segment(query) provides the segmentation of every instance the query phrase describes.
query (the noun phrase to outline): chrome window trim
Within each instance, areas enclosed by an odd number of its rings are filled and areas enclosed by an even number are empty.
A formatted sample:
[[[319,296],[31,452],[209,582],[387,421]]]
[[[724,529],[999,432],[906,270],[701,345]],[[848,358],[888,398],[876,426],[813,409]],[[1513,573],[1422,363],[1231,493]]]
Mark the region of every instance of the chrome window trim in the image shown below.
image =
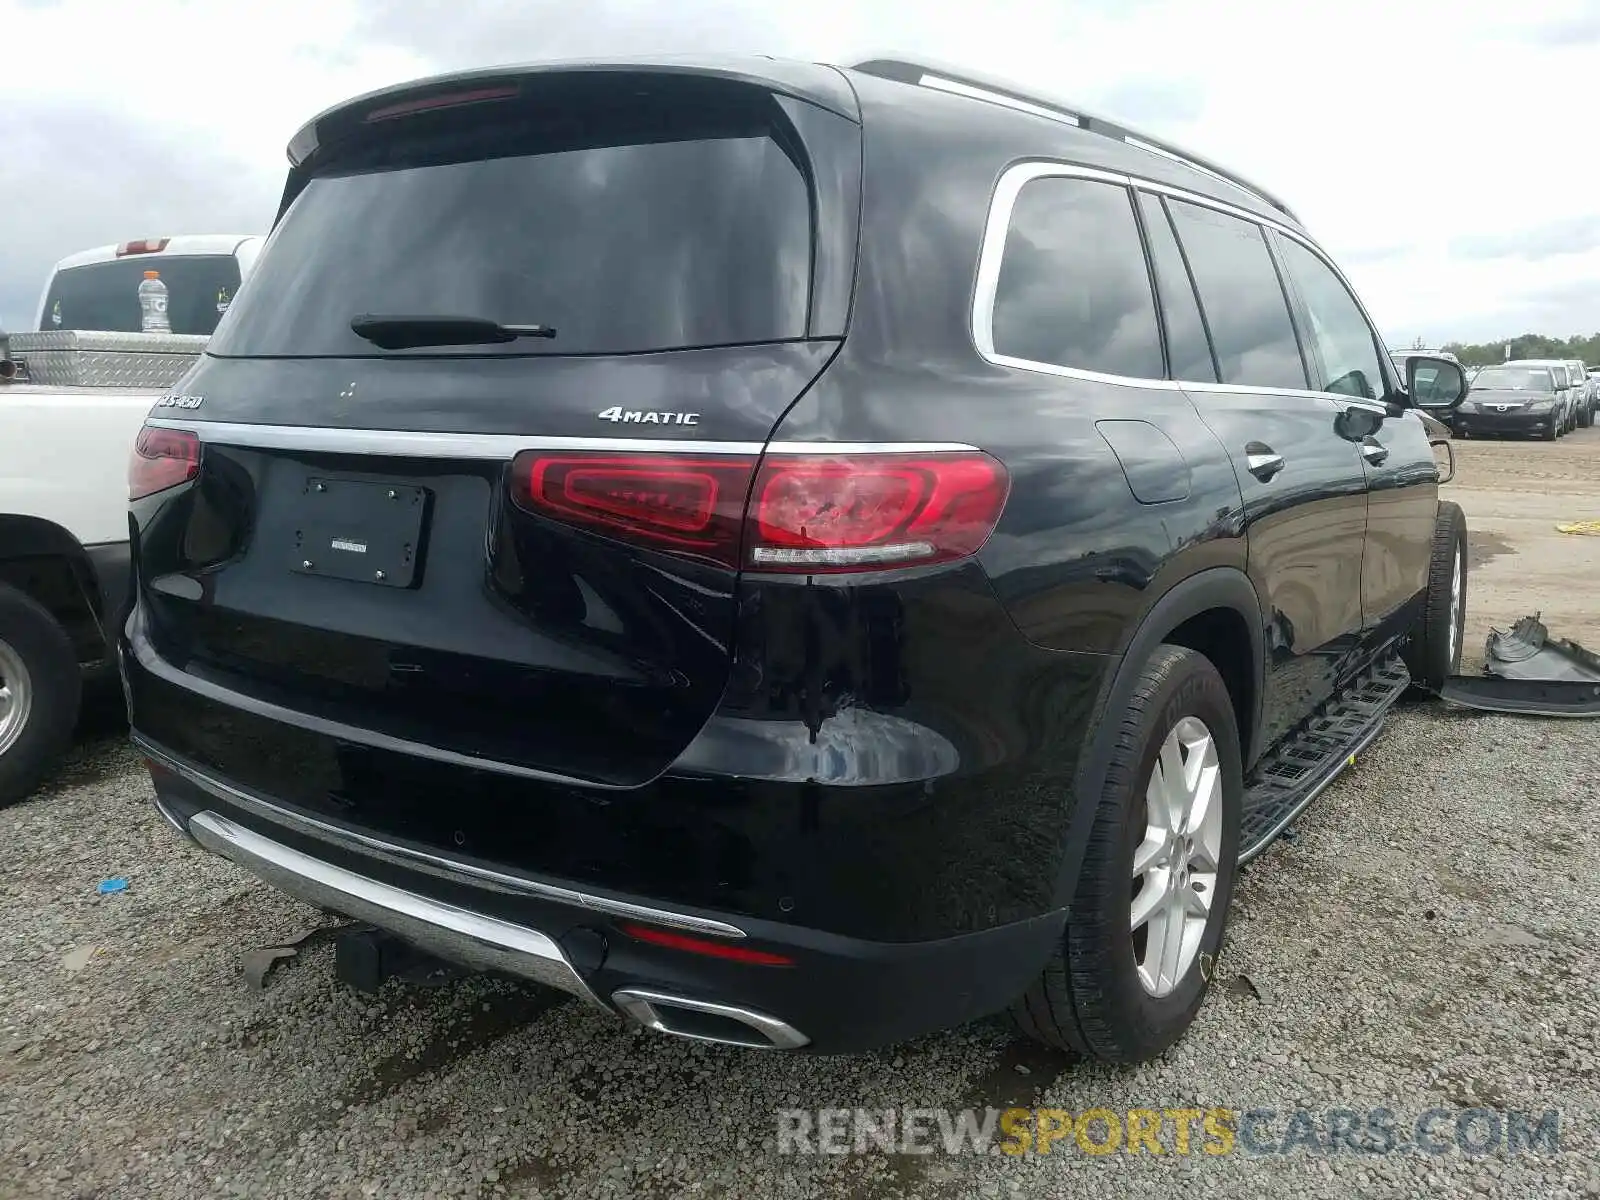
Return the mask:
[[[1364,305],[1344,274],[1309,236],[1279,220],[1218,199],[1144,177],[1053,160],[1030,159],[1012,165],[1001,174],[993,192],[981,242],[970,316],[970,334],[978,354],[991,365],[1093,382],[1152,389],[1221,394],[1307,396],[1388,411],[1382,402],[1321,390],[1221,383],[1213,380],[1173,380],[1111,374],[1009,356],[993,349],[993,314],[999,276],[1012,213],[1019,194],[1027,184],[1041,178],[1078,178],[1114,184],[1196,204],[1273,230],[1300,243],[1328,267],[1342,283],[1374,333],[1375,344],[1388,353]]]
[[[970,452],[978,447],[959,442],[913,442],[723,441],[700,439],[649,439],[596,436],[590,437],[511,434],[479,434],[243,423],[151,417],[146,425],[192,432],[204,443],[234,445],[246,448],[404,457],[451,458],[508,461],[524,449],[710,455],[796,455]]]
[[[745,931],[725,922],[625,901],[539,881],[363,833],[285,808],[198,768],[135,732],[130,738],[136,749],[200,790],[272,824],[360,853],[438,877],[487,887],[502,893],[529,896],[657,925],[729,938],[745,938]],[[190,831],[163,808],[163,815],[187,835]]]

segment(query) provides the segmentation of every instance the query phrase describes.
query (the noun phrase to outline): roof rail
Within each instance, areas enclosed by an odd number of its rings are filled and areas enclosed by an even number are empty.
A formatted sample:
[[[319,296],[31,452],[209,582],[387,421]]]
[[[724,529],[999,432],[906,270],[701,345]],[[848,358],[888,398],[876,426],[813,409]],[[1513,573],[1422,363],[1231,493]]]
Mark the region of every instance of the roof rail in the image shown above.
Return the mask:
[[[1065,121],[1094,134],[1099,134],[1190,167],[1242,191],[1298,223],[1297,215],[1273,193],[1210,161],[1144,133],[1062,101],[1022,90],[1015,85],[934,61],[879,58],[851,64],[848,69],[894,81],[913,84],[1002,105],[1051,119]]]

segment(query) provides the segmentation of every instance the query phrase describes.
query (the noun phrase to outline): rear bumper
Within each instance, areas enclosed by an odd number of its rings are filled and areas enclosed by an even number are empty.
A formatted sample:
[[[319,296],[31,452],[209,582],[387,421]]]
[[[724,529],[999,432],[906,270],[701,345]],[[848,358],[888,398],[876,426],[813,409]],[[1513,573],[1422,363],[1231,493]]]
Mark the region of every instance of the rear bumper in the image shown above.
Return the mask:
[[[953,1026],[1004,1008],[1038,975],[1058,944],[1066,916],[1057,912],[971,934],[925,942],[882,943],[732,914],[660,906],[655,900],[576,888],[568,883],[513,874],[316,818],[224,780],[135,735],[151,762],[158,806],[168,822],[206,849],[228,858],[289,895],[387,930],[447,960],[544,984],[667,1033],[741,1045],[848,1052],[870,1049]],[[782,956],[790,965],[755,965],[640,941],[623,931],[630,924]]]

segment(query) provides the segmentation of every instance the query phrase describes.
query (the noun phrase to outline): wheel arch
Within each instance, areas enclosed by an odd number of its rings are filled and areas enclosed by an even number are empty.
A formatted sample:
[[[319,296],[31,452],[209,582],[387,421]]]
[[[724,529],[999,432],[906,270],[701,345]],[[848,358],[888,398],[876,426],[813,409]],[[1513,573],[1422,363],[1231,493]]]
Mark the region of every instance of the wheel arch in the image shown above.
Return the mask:
[[[88,662],[103,656],[107,648],[102,626],[104,604],[97,571],[91,555],[70,531],[42,517],[0,512],[0,581],[31,597],[50,612],[67,631],[81,662]]]
[[[1056,896],[1061,906],[1068,907],[1075,892],[1083,854],[1117,738],[1117,722],[1106,718],[1128,706],[1143,668],[1159,645],[1170,642],[1196,651],[1210,658],[1229,687],[1239,721],[1242,760],[1247,773],[1260,754],[1261,709],[1265,678],[1265,622],[1260,598],[1245,572],[1233,567],[1212,567],[1185,578],[1159,596],[1131,632],[1117,666],[1108,675],[1091,722],[1089,740],[1080,759],[1075,778],[1076,794]],[[1247,695],[1235,694],[1236,686]]]

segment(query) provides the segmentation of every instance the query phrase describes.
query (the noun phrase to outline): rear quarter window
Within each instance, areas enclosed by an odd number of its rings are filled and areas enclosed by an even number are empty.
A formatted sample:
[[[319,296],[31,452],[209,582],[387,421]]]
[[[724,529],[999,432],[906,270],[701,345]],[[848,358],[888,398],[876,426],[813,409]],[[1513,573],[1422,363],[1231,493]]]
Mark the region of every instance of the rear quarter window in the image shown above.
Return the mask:
[[[1118,185],[1079,178],[1049,176],[1027,181],[1018,193],[1010,215],[996,287],[992,321],[993,352],[1008,359],[1132,377],[1162,378],[1165,373],[1150,277],[1128,189]]]

